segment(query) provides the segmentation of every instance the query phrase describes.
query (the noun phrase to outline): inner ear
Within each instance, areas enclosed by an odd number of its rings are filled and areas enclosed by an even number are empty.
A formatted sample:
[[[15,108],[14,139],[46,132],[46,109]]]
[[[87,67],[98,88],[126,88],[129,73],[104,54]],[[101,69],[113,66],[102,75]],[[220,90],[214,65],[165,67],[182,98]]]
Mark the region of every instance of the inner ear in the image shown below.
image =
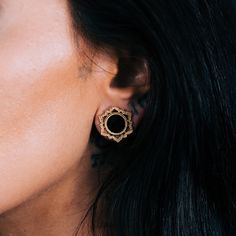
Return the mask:
[[[148,91],[150,81],[149,78],[149,70],[147,61],[145,58],[130,56],[126,56],[122,57],[119,57],[118,64],[118,71],[116,75],[113,79],[111,85],[111,87],[123,88],[128,87],[132,87],[135,91],[136,89],[136,93],[145,93],[147,89]]]

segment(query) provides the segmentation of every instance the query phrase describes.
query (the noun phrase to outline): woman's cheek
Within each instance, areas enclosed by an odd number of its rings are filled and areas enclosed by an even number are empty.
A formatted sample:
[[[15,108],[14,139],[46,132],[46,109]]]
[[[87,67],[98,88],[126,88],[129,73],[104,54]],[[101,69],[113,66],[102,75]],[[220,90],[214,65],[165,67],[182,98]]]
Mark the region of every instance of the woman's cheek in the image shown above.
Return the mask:
[[[74,73],[70,74],[68,70],[73,71],[73,63],[59,63],[57,68],[53,67],[36,75],[32,73],[35,77],[34,81],[30,74],[18,73],[22,76],[15,79],[5,79],[0,81],[0,107],[1,111],[0,126],[1,131],[0,144],[0,213],[19,204],[24,200],[46,188],[60,178],[71,168],[76,165],[85,150],[89,136],[90,124],[92,124],[91,116],[83,113],[87,106],[80,93],[81,87],[83,88],[83,84],[76,80]]]
[[[0,128],[1,132],[0,137],[0,213],[21,203],[33,195],[38,193],[52,184],[60,178],[71,168],[76,165],[85,150],[88,140],[91,121],[83,112],[86,106],[80,93],[84,85],[76,78],[77,62],[69,49],[64,45],[67,49],[62,55],[61,45],[57,47],[46,42],[30,42],[29,45],[23,45],[24,40],[19,38],[17,42],[9,42],[4,49],[1,44],[0,55]]]
[[[77,73],[82,61],[78,58],[69,27],[68,17],[65,13],[66,8],[56,1],[40,3],[41,1],[27,1],[22,10],[14,13],[19,19],[13,22],[9,22],[7,29],[0,30],[0,147],[0,214],[22,203],[34,195],[39,193],[57,181],[72,168],[76,166],[87,147],[92,123],[94,109],[86,93],[89,89],[84,81],[79,78]],[[55,4],[55,10],[47,11],[47,4]],[[37,5],[32,7],[32,2]]]

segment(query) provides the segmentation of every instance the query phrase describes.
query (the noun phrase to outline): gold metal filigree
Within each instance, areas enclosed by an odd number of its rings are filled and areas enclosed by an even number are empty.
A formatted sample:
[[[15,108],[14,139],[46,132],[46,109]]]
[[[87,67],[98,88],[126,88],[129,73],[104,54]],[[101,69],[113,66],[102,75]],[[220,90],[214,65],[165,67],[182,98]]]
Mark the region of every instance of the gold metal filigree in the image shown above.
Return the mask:
[[[117,107],[112,107],[109,109],[101,115],[99,117],[101,131],[101,135],[105,136],[112,140],[116,141],[117,143],[121,141],[122,139],[127,137],[127,136],[133,132],[132,121],[132,113],[128,111],[126,111]],[[108,121],[110,117],[115,116],[113,115],[117,115],[123,118],[125,125],[122,131],[116,133],[110,130],[107,124]]]

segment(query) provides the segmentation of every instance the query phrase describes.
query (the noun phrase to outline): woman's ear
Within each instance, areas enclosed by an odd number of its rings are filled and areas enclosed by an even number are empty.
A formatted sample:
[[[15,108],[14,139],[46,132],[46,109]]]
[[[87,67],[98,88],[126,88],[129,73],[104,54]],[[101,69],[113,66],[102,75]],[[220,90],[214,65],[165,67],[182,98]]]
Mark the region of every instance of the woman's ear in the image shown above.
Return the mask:
[[[135,129],[140,121],[143,115],[145,110],[146,100],[146,95],[148,91],[150,86],[149,71],[147,60],[142,58],[131,57],[127,56],[118,58],[116,57],[110,57],[109,55],[105,56],[96,57],[96,66],[98,67],[95,71],[100,78],[97,82],[101,99],[95,117],[95,124],[99,132],[101,131],[101,127],[99,122],[99,117],[112,107],[117,107],[126,111],[131,112],[132,122],[133,128]]]
[[[111,82],[110,90],[117,90],[121,94],[126,95],[123,93],[127,92],[127,99],[128,104],[124,106],[128,108],[128,110],[132,112],[134,127],[136,127],[144,114],[146,103],[147,94],[150,88],[150,73],[147,60],[145,58],[137,57],[128,57],[123,57],[119,58],[118,67],[118,72]]]

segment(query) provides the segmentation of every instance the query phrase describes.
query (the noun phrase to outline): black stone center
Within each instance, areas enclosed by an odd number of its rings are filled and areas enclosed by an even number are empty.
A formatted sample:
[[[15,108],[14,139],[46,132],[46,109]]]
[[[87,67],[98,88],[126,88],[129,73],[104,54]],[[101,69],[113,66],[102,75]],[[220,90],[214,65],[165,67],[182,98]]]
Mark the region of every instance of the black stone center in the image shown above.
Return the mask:
[[[107,121],[107,126],[110,131],[114,133],[119,133],[123,131],[125,127],[125,120],[119,115],[114,115],[110,117],[109,117]]]

